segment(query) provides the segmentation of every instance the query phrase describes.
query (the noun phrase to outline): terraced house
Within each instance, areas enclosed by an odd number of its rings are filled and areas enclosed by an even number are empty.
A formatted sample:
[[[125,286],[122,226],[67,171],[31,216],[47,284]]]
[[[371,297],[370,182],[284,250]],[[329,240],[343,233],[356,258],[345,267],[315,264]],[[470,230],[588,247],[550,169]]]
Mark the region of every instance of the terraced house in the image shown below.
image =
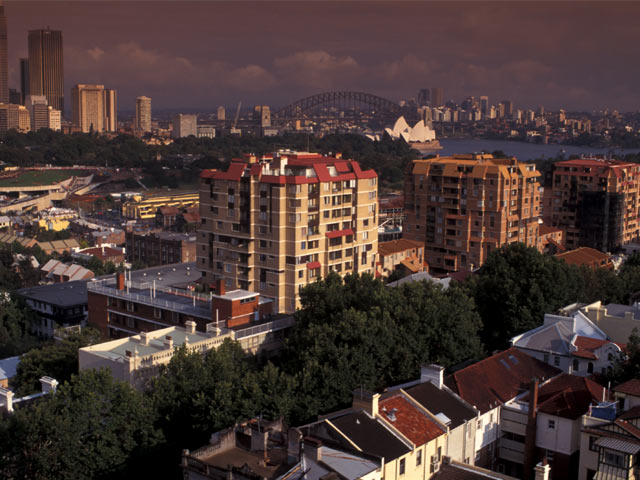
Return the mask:
[[[223,279],[227,289],[239,288],[260,293],[264,297],[273,299],[277,312],[292,313],[299,304],[298,294],[301,287],[332,271],[342,275],[350,273],[375,273],[378,246],[377,231],[378,198],[377,174],[372,170],[362,170],[357,161],[305,152],[281,151],[271,156],[259,157],[250,155],[232,161],[227,171],[207,170],[201,174],[200,211],[202,222],[197,241],[197,264],[207,284],[214,288],[218,279]]]

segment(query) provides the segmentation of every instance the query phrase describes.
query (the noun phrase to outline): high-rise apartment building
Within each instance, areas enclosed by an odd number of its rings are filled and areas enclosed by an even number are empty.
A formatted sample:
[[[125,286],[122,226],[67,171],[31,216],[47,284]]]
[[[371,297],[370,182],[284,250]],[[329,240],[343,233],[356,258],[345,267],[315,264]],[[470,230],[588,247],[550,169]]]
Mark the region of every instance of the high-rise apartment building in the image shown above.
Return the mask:
[[[434,107],[439,107],[444,105],[444,97],[443,88],[437,87],[435,87],[431,89],[431,106]]]
[[[582,246],[594,248],[604,252],[612,252],[627,243],[637,241],[640,234],[638,218],[640,214],[640,165],[613,160],[594,158],[582,158],[555,163],[545,185],[543,215],[547,224],[564,229],[565,245],[570,249]]]
[[[281,151],[272,156],[259,158],[250,156],[232,161],[227,171],[207,170],[201,174],[200,211],[203,222],[197,238],[197,266],[202,270],[206,284],[211,285],[222,279],[227,288],[239,288],[256,292],[274,300],[278,312],[293,312],[299,304],[299,288],[333,271],[339,274],[375,272],[377,249],[377,174],[372,170],[363,171],[357,162],[336,157],[325,157],[314,153]]]
[[[482,265],[491,251],[513,242],[520,242],[533,247],[537,247],[540,197],[539,173],[534,165],[518,162],[515,158],[499,159],[485,153],[415,160],[408,167],[405,180],[405,201],[404,210],[407,216],[403,226],[403,238],[425,242],[425,259],[431,273],[442,273],[471,270]]]
[[[44,95],[53,108],[64,112],[64,78],[63,55],[63,37],[61,31],[45,29],[28,31],[28,44],[29,64],[28,68],[29,84],[29,93],[33,95]]]
[[[71,95],[72,119],[73,125],[85,133],[94,132],[105,132],[106,113],[105,106],[105,90],[103,85],[85,84],[79,84],[72,88]]]
[[[173,116],[172,127],[173,125],[172,136],[175,138],[180,138],[187,137],[192,135],[197,137],[197,116],[193,114],[178,114]]]
[[[7,20],[4,9],[3,1],[0,0],[0,103],[8,104],[9,102],[8,64],[8,51],[7,28]]]
[[[28,58],[20,58],[20,80],[21,100],[21,104],[26,105],[26,96],[30,95],[29,74],[29,62]]]
[[[117,118],[117,94],[116,90],[112,89],[105,89],[104,94],[104,98],[105,120],[104,127],[105,131],[110,132],[116,132],[118,127]]]
[[[136,99],[136,105],[135,128],[138,130],[144,132],[151,132],[151,98],[145,96],[141,96]]]

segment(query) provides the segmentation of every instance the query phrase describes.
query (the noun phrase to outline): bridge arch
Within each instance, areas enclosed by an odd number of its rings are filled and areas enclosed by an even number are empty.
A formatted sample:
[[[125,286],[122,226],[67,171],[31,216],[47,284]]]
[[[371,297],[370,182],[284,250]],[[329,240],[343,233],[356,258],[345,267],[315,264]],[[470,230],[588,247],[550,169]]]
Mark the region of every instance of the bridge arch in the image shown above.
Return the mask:
[[[390,100],[378,96],[363,92],[343,91],[329,92],[317,94],[303,98],[273,113],[279,118],[300,118],[317,108],[324,106],[338,106],[344,109],[349,108],[360,108],[363,106],[367,106],[379,113],[399,116],[401,113],[401,108],[399,104]]]

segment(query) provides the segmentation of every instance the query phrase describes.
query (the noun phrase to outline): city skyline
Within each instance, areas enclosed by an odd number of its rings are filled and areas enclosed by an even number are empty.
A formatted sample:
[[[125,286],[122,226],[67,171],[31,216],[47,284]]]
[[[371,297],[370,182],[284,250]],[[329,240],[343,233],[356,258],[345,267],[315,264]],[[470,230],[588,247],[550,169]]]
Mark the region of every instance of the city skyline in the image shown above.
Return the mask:
[[[518,109],[538,106],[583,110],[614,108],[624,111],[640,110],[640,95],[632,82],[640,73],[634,46],[639,36],[633,24],[638,4],[616,3],[507,4],[482,2],[446,4],[438,3],[352,3],[260,2],[256,3],[198,2],[19,2],[10,0],[5,3],[8,20],[10,87],[19,87],[19,58],[26,57],[27,31],[45,26],[65,32],[65,84],[88,83],[108,84],[117,90],[123,110],[133,110],[138,95],[153,97],[157,109],[186,108],[212,109],[220,104],[229,106],[242,102],[280,106],[321,91],[344,90],[367,91],[396,101],[416,97],[420,88],[443,86],[445,100],[452,98],[458,101],[469,95],[488,95],[492,104],[510,97]],[[145,29],[139,29],[139,18],[145,18]]]

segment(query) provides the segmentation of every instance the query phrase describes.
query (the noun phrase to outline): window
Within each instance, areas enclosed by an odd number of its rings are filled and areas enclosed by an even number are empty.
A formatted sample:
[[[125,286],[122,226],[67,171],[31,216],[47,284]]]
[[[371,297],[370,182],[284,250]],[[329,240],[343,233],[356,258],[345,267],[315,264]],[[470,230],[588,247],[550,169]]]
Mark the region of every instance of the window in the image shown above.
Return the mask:
[[[417,452],[416,461],[416,466],[420,466],[422,463],[422,450],[418,450]]]
[[[556,356],[554,356],[554,366],[556,366],[556,367],[560,366],[560,357]]]
[[[604,463],[610,465],[621,468],[623,468],[625,464],[623,455],[619,453],[606,450],[604,453]]]
[[[549,354],[546,354],[545,352],[543,359],[544,363],[549,363]]]
[[[304,271],[302,270],[301,269],[298,273],[298,278],[302,279],[303,277]]]
[[[548,420],[548,428],[553,430],[554,428],[555,430],[555,420],[550,420],[552,419]]]
[[[157,308],[154,308],[154,318],[159,319],[163,318],[162,317],[162,310]]]
[[[597,446],[595,444],[598,439],[598,437],[594,436],[589,436],[589,450],[591,451],[598,452],[599,450]]]
[[[133,303],[131,302],[126,302],[126,310],[130,312],[136,311]]]
[[[302,241],[301,244],[301,250],[305,250],[306,248],[306,241]]]
[[[579,370],[579,360],[577,359],[573,359],[573,370],[574,372],[578,372]]]
[[[399,469],[399,475],[404,475],[405,473],[405,460],[404,458],[400,460]]]

